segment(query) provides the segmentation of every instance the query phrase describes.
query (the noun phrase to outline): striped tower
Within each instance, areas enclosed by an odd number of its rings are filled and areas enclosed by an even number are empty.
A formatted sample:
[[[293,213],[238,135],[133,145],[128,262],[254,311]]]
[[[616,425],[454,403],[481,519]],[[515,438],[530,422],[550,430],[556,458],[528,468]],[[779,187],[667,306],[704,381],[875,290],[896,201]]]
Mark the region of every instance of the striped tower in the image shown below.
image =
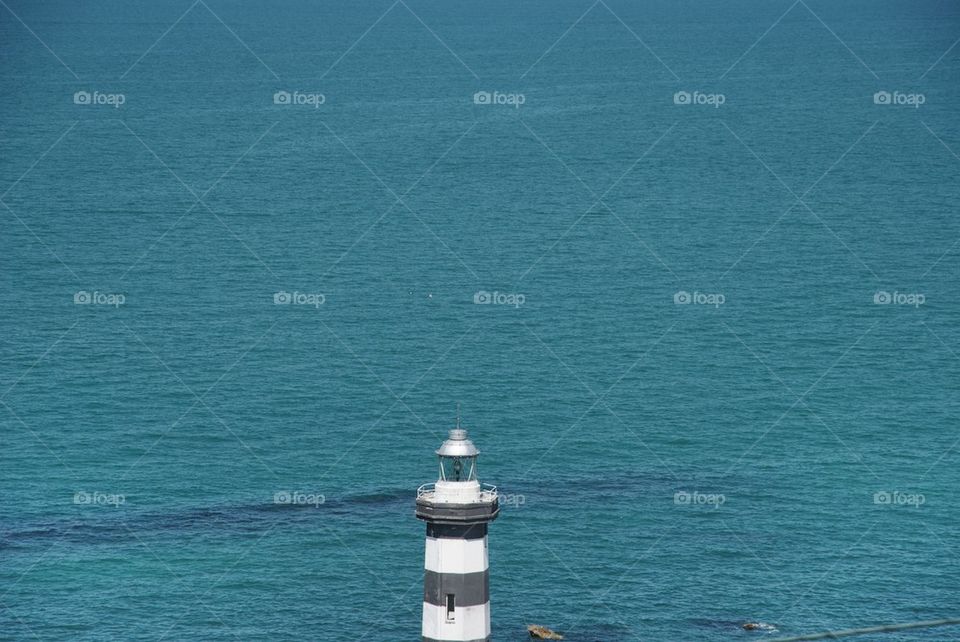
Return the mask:
[[[487,642],[491,639],[487,537],[487,525],[499,514],[498,494],[495,487],[480,484],[477,478],[476,461],[479,451],[467,437],[466,430],[460,429],[458,418],[457,429],[450,430],[449,437],[436,452],[439,457],[439,480],[433,484],[426,484],[418,489],[415,515],[426,522],[425,578],[422,620],[422,642]]]

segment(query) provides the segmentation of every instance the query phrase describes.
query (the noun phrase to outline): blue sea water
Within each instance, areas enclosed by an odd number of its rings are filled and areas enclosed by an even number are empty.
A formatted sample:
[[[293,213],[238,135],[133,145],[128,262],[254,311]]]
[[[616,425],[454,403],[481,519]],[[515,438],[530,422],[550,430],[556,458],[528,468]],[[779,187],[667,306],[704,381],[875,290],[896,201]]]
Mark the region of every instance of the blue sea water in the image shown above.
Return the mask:
[[[528,622],[563,630],[571,642],[632,640],[747,641],[777,634],[741,630],[743,621],[769,622],[783,635],[960,615],[958,522],[960,190],[960,8],[949,2],[700,1],[398,2],[5,0],[0,8],[0,133],[0,638],[14,640],[415,640],[419,637],[424,528],[412,515],[416,487],[435,478],[433,451],[453,424],[456,405],[482,453],[481,479],[499,485],[505,504],[490,536],[492,623],[496,642],[525,640]],[[957,628],[884,635],[885,640],[958,640]]]

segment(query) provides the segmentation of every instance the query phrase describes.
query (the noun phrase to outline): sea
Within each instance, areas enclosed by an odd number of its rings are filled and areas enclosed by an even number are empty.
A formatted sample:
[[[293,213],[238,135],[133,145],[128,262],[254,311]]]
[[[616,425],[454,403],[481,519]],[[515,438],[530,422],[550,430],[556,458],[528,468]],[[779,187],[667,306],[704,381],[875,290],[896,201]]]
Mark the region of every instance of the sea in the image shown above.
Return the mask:
[[[2,0],[0,21],[0,640],[289,640],[403,642],[420,639],[425,528],[413,515],[416,490],[437,478],[436,450],[459,418],[480,450],[480,480],[498,486],[502,508],[488,535],[493,642],[521,642],[530,623],[561,630],[568,642],[764,640],[833,630],[960,616],[960,216],[960,5],[948,1],[827,0],[369,0]],[[960,640],[960,626],[858,637],[885,641]]]

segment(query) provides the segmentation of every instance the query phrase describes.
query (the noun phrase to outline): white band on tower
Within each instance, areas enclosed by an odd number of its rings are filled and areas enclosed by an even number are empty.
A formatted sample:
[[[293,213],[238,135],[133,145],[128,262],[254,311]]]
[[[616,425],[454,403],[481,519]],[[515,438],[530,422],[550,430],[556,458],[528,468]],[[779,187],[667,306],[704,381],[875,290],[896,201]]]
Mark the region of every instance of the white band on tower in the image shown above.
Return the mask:
[[[426,541],[425,570],[440,573],[459,573],[464,574],[488,571],[488,558],[486,538],[480,539],[436,538],[427,536]]]

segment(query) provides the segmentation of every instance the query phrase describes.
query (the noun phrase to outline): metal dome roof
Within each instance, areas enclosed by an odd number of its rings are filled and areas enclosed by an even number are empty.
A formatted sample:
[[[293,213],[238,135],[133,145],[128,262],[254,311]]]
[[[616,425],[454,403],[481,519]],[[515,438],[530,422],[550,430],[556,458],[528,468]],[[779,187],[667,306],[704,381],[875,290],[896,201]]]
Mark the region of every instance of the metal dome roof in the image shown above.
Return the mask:
[[[444,441],[440,448],[435,453],[443,457],[470,457],[479,455],[480,451],[475,446],[472,441],[467,438],[467,431],[459,428],[450,429],[448,439]]]

